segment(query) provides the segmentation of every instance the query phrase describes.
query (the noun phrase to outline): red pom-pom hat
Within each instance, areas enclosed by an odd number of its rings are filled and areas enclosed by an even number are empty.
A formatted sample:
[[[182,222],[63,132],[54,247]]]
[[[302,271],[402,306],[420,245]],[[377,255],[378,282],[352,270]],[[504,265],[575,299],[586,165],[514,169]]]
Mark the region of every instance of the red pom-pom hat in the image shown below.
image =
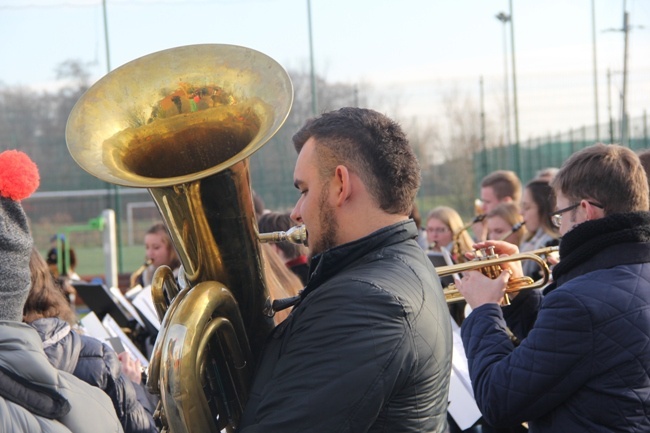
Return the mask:
[[[0,196],[18,201],[28,197],[38,188],[40,180],[38,169],[36,165],[25,153],[15,150],[8,150],[0,153]]]

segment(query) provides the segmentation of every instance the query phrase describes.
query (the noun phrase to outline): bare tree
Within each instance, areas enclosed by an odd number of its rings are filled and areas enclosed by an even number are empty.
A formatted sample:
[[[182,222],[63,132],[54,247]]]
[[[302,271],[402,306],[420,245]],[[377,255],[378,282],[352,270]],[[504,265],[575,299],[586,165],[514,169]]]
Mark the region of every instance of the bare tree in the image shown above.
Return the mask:
[[[297,156],[292,141],[292,137],[304,124],[309,118],[313,117],[310,77],[309,73],[289,71],[294,87],[294,102],[290,113],[285,123],[275,136],[251,158],[251,176],[254,189],[263,199],[267,207],[277,210],[289,209],[294,205],[297,198],[297,191],[293,185],[293,170]],[[346,106],[351,106],[357,102],[362,106],[365,102],[365,98],[359,95],[355,86],[341,83],[330,83],[321,77],[317,77],[317,97],[319,114]]]
[[[452,91],[443,98],[448,128],[444,138],[445,143],[441,148],[445,155],[445,161],[440,167],[440,178],[444,179],[448,192],[447,199],[448,205],[454,208],[462,215],[467,216],[473,214],[475,196],[477,190],[476,167],[473,155],[481,149],[481,132],[480,113],[474,101],[468,96],[460,97],[457,91]]]

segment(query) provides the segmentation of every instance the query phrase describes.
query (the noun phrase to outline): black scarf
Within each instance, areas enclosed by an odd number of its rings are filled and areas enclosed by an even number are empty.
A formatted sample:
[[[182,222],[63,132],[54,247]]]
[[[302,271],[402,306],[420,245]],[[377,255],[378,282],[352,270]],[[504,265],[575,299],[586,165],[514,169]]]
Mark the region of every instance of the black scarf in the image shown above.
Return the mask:
[[[628,213],[615,213],[599,219],[583,222],[571,230],[560,241],[560,262],[553,268],[553,279],[558,282],[561,277],[598,254],[605,248],[624,243],[650,242],[650,212],[632,212]]]

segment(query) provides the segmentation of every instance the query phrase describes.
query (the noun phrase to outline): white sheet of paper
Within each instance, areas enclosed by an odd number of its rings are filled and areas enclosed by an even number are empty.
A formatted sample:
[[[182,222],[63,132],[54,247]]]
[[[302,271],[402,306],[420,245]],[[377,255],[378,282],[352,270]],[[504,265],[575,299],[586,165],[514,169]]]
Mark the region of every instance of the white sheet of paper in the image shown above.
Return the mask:
[[[123,345],[125,350],[134,358],[140,360],[141,365],[145,368],[149,366],[149,361],[126,334],[122,330],[115,320],[107,313],[102,322],[103,326],[111,336],[119,338]]]
[[[151,286],[147,286],[141,291],[137,295],[132,301],[132,303],[147,320],[151,322],[151,323],[156,329],[160,330],[161,324],[154,306],[153,301],[151,295]]]
[[[448,411],[458,426],[463,430],[472,426],[482,415],[476,404],[473,394],[466,356],[460,335],[460,329],[456,323],[450,318],[452,325],[453,344],[452,363],[452,368],[450,380],[449,401]]]
[[[122,307],[127,310],[130,315],[144,328],[145,325],[137,311],[133,306],[131,302],[123,295],[120,289],[112,286],[109,290],[110,292],[116,299]]]
[[[102,342],[111,337],[111,336],[102,324],[102,323],[94,312],[91,311],[87,314],[80,320],[81,326],[83,328],[84,334],[92,337]]]

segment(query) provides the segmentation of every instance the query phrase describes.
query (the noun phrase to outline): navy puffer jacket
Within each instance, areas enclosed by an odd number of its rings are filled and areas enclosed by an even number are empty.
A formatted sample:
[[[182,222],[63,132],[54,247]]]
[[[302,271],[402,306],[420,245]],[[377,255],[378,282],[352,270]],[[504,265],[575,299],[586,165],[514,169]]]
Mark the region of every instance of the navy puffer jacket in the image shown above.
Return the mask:
[[[505,325],[499,305],[487,304],[475,309],[464,322],[461,330],[476,400],[487,422],[496,426],[509,426],[528,420],[531,433],[550,432],[650,432],[650,215],[644,212],[617,214],[581,224],[565,235],[560,247],[561,261],[553,273],[558,285],[547,290],[534,327],[516,350],[504,331]]]
[[[157,432],[148,401],[144,400],[136,391],[137,386],[121,373],[121,364],[114,350],[98,340],[89,336],[81,335],[71,329],[69,324],[57,318],[41,318],[30,323],[37,331],[43,342],[45,352],[51,364],[60,370],[68,372],[87,383],[103,390],[111,399],[117,415],[126,433],[152,433]]]

